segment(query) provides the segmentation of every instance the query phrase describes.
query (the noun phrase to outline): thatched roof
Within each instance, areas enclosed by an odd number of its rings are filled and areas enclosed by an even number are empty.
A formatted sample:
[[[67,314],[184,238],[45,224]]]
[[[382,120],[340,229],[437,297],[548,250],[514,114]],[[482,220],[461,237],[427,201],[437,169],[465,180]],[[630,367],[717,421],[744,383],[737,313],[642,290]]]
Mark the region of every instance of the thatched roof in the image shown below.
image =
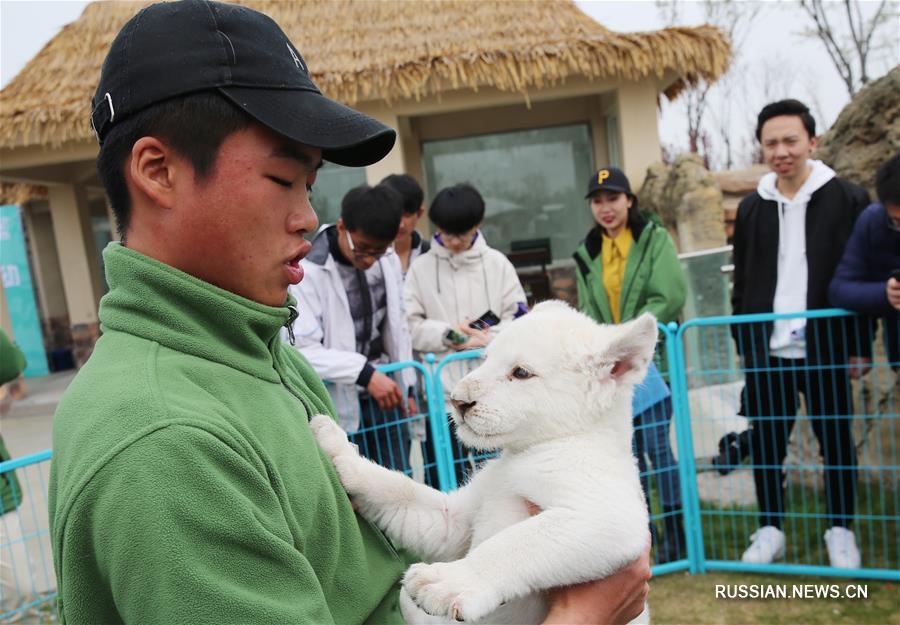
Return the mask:
[[[0,205],[10,205],[8,204],[21,205],[30,200],[45,199],[48,197],[48,192],[46,187],[36,185],[16,183],[0,182]]]
[[[727,70],[731,52],[727,38],[715,27],[673,28],[653,32],[622,34],[608,30],[580,11],[570,0],[359,0],[248,1],[241,2],[269,14],[281,25],[305,57],[316,83],[328,95],[349,104],[370,100],[398,101],[465,87],[476,89],[485,86],[526,94],[578,74],[593,79],[612,77],[635,80],[672,71],[683,78],[666,91],[671,97],[683,83],[700,77],[714,80]],[[88,5],[78,20],[64,27],[0,94],[0,148],[34,144],[57,145],[72,139],[89,138],[89,102],[98,80],[100,67],[112,40],[125,21],[147,3],[121,2],[96,2]]]

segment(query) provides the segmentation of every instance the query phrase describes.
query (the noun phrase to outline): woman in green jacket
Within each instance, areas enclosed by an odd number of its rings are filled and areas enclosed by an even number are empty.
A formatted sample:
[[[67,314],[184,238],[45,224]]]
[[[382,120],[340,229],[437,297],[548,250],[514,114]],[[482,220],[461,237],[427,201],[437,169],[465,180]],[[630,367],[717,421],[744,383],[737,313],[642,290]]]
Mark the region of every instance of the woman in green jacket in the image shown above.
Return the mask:
[[[618,168],[608,167],[599,170],[589,181],[587,195],[595,224],[575,254],[578,295],[581,310],[600,323],[613,324],[631,320],[646,312],[654,314],[659,322],[667,323],[679,317],[686,295],[686,282],[673,241],[665,229],[641,215],[627,177]],[[665,530],[664,538],[658,545],[656,559],[660,563],[685,557],[680,490],[676,463],[669,441],[669,427],[672,415],[670,393],[655,366],[651,365],[646,381],[636,388],[633,406],[635,436],[633,442],[649,507],[648,474],[645,455],[649,455],[656,477]],[[657,534],[655,524],[651,522],[651,533],[656,544]]]
[[[666,324],[677,319],[685,302],[686,282],[673,242],[665,228],[643,217],[638,210],[637,199],[631,192],[627,177],[618,169],[610,167],[599,170],[590,180],[587,195],[596,225],[574,255],[578,267],[577,278],[578,296],[581,310],[599,322],[608,324],[631,320],[646,312],[654,314],[659,322]]]

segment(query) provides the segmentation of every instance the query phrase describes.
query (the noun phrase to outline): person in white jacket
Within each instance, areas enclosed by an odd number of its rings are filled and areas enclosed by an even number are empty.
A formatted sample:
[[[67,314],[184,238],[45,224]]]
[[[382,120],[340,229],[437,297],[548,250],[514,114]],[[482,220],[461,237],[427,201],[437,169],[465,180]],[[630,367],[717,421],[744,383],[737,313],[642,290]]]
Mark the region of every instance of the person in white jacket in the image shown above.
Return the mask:
[[[527,312],[526,296],[513,266],[504,254],[488,245],[479,229],[485,210],[483,198],[473,186],[462,184],[440,190],[429,208],[429,217],[436,231],[429,251],[415,259],[407,273],[404,294],[413,348],[420,353],[433,352],[438,360],[452,353],[486,346],[505,324]],[[446,400],[456,382],[478,364],[478,360],[465,360],[443,367],[442,378]],[[500,322],[485,329],[474,329],[468,324],[486,315],[496,317]],[[458,479],[464,476],[458,471]]]
[[[313,241],[311,251],[301,263],[305,278],[290,290],[298,303],[298,316],[292,326],[296,346],[326,383],[338,413],[341,427],[349,433],[360,432],[362,438],[358,441],[364,454],[390,468],[403,469],[408,468],[409,428],[401,426],[379,427],[400,417],[404,411],[411,415],[417,411],[411,390],[416,380],[413,369],[404,369],[399,375],[400,384],[375,369],[379,364],[412,360],[412,350],[402,295],[403,279],[399,260],[391,248],[401,217],[401,198],[394,190],[380,185],[375,187],[362,186],[351,190],[343,199],[341,217],[336,224],[323,226]]]

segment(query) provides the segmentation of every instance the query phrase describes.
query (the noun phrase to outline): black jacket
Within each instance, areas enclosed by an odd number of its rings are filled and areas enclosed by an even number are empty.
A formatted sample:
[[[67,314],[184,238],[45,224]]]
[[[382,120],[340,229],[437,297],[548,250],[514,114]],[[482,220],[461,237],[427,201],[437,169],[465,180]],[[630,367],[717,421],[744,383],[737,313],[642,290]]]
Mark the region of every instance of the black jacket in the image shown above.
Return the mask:
[[[738,208],[733,239],[735,268],[732,306],[733,314],[772,313],[777,279],[779,224],[777,202],[764,199],[755,191],[742,200]],[[829,308],[828,291],[829,284],[840,260],[856,219],[869,202],[868,193],[861,187],[835,177],[814,192],[807,205],[805,227],[808,276],[807,289],[807,310]],[[807,359],[811,362],[844,362],[850,354],[865,354],[863,337],[867,335],[867,323],[844,319],[811,320],[807,325]],[[733,334],[742,355],[762,357],[761,365],[768,357],[768,341],[773,323],[763,324],[745,324],[733,326]],[[746,366],[753,366],[754,357]]]

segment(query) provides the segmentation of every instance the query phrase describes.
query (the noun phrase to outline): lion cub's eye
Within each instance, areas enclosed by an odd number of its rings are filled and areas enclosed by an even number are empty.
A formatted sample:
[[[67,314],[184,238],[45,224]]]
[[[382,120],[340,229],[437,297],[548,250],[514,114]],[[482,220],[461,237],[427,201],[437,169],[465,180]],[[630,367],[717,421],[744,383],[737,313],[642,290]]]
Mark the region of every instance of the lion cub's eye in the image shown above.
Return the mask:
[[[516,367],[511,374],[514,378],[522,380],[531,378],[535,375],[522,367]]]

